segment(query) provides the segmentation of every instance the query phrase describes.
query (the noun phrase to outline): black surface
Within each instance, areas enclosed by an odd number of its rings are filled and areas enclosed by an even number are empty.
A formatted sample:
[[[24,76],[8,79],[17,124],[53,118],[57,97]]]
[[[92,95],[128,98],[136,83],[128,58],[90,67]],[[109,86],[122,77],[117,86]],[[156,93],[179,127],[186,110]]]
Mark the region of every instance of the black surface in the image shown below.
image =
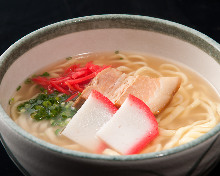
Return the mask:
[[[220,15],[220,0],[150,0],[76,0],[35,0],[0,0],[0,55],[12,44],[25,35],[39,28],[55,22],[72,18],[91,15],[106,14],[132,14],[148,16],[160,18],[180,23],[193,28],[207,35],[219,43],[220,43],[220,23],[219,19]],[[14,176],[21,175],[21,173],[7,155],[2,145],[0,143],[0,159],[1,157],[0,172],[0,176]],[[218,164],[209,175],[213,176],[217,176],[220,169],[220,164]]]

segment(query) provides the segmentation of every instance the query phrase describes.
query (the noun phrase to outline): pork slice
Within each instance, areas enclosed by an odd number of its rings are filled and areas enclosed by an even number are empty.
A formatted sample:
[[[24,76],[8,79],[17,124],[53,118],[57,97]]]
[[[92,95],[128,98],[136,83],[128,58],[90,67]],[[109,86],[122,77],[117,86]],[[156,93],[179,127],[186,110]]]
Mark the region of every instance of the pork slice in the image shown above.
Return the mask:
[[[115,101],[114,102],[117,107],[120,107],[125,100],[128,96],[130,94],[132,94],[146,103],[153,113],[155,115],[159,114],[169,103],[172,99],[172,98],[179,88],[181,80],[177,77],[169,77],[151,78],[143,76],[137,76],[135,80],[132,85],[131,85],[125,90],[123,92],[119,98]]]
[[[116,85],[114,88],[114,90],[113,88],[111,92],[108,92],[110,93],[106,96],[115,104],[122,94],[133,84],[136,79],[136,77],[134,76],[127,76],[122,78],[125,78],[123,79],[120,78],[116,81],[119,82],[117,87]]]
[[[88,97],[93,89],[96,90],[101,93],[108,98],[115,90],[116,88],[121,86],[121,84],[123,81],[127,76],[128,75],[124,74],[116,69],[112,68],[107,68],[105,69],[96,75],[96,76],[84,90],[77,100],[75,101],[74,106],[77,109],[79,109]]]
[[[153,113],[155,115],[159,114],[169,103],[179,88],[181,83],[180,78],[176,77],[168,77],[152,78],[144,76],[129,76],[113,68],[107,68],[98,74],[84,90],[81,95],[74,104],[75,108],[79,109],[85,101],[89,96],[92,90],[94,89],[101,93],[105,96],[111,101],[115,104],[115,106],[119,108],[128,96],[130,93],[146,103]]]

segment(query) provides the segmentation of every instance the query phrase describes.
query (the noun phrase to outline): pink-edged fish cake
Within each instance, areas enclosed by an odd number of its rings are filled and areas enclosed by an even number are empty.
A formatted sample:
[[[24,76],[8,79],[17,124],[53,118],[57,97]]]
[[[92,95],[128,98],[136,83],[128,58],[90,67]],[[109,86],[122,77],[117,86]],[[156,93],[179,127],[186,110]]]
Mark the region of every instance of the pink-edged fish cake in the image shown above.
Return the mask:
[[[98,131],[96,135],[109,146],[113,149],[120,153],[124,155],[137,154],[149,143],[158,135],[158,124],[153,114],[148,106],[141,100],[132,95],[129,95],[120,108],[108,122]]]
[[[117,109],[111,101],[96,90],[93,90],[86,101],[83,105],[73,117],[64,130],[63,129],[62,135],[63,135],[75,142],[79,144],[93,152],[100,153],[106,148],[106,145],[96,136],[96,132],[108,121],[109,121],[117,110]]]

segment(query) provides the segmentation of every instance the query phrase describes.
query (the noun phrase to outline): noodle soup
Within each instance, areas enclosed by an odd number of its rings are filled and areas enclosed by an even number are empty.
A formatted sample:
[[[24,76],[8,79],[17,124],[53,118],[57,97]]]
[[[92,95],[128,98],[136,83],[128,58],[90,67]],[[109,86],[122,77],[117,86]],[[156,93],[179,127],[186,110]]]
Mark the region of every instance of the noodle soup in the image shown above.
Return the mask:
[[[100,66],[107,65],[129,75],[141,75],[155,78],[162,77],[179,77],[181,80],[181,86],[167,107],[158,115],[156,117],[158,123],[159,135],[139,153],[147,153],[160,151],[181,145],[182,144],[189,142],[199,137],[207,132],[219,123],[220,107],[220,98],[212,87],[204,80],[200,76],[184,66],[178,63],[174,63],[167,60],[156,58],[141,54],[122,52],[116,51],[118,52],[95,53],[85,54],[67,58],[64,60],[49,67],[43,69],[34,75],[43,75],[49,78],[56,78],[72,65],[77,64],[84,66],[91,61],[95,64]],[[18,112],[18,106],[30,99],[35,98],[41,91],[38,85],[37,85],[28,79],[24,83],[20,85],[10,101],[9,112],[13,120],[24,129],[35,136],[48,142],[68,149],[86,152],[91,152],[86,149],[59,133],[59,132],[63,130],[68,123],[69,119],[63,124],[54,125],[50,120],[37,120],[32,118],[26,113]],[[117,152],[109,148],[108,148],[102,153],[108,155],[120,155]]]

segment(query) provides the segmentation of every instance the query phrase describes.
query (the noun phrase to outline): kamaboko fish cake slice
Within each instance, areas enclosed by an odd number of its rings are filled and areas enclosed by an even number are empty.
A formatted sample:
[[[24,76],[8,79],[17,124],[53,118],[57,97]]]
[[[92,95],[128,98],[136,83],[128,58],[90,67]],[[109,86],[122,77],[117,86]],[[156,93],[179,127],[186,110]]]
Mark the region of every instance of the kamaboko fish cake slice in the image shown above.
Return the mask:
[[[83,105],[73,117],[64,130],[63,129],[62,135],[63,135],[75,142],[95,153],[101,153],[106,147],[106,145],[96,136],[96,132],[108,121],[109,121],[117,110],[117,109],[111,101],[96,90],[93,90],[90,94],[88,98]]]
[[[132,154],[136,154],[139,152],[158,135],[158,124],[153,114],[150,110],[148,106],[141,100],[130,94],[120,108],[108,122],[97,132],[97,136],[113,149],[122,154],[127,155]]]

